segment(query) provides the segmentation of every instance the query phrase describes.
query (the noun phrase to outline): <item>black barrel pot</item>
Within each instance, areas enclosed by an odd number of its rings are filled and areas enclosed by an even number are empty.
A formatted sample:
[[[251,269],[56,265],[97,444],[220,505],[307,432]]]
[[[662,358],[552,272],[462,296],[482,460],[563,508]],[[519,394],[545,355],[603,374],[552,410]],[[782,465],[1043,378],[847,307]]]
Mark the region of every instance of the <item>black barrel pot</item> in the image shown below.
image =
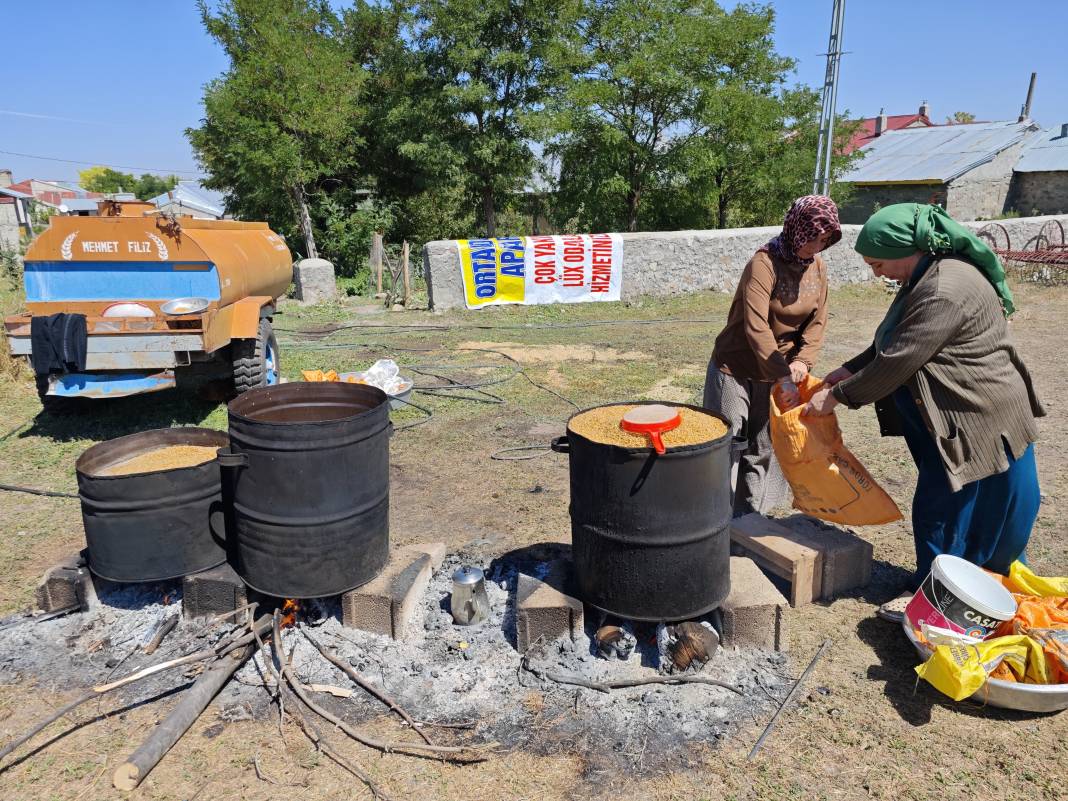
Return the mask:
[[[389,440],[391,432],[388,398],[383,391],[367,385],[302,381],[249,390],[229,404],[229,450],[220,453],[227,501],[231,509],[226,525],[231,563],[248,586],[264,594],[288,598],[313,598],[340,594],[368,582],[380,573],[389,556]]]
[[[226,560],[225,544],[214,535],[210,522],[212,512],[220,507],[220,468],[216,459],[195,466],[118,476],[99,475],[101,470],[138,455],[166,446],[191,445],[219,448],[227,444],[226,433],[202,428],[183,427],[146,431],[102,442],[87,449],[77,460],[76,469],[90,569],[96,575],[115,582],[147,582],[174,578],[215,567]]]
[[[566,436],[553,440],[552,449],[569,455],[572,551],[577,589],[584,601],[601,610],[628,619],[648,621],[675,621],[695,618],[718,607],[729,593],[729,524],[732,514],[730,483],[730,433],[704,444],[670,448],[661,456],[651,448],[627,448],[594,442],[572,431],[569,424]],[[697,406],[687,407],[698,411],[724,419]]]

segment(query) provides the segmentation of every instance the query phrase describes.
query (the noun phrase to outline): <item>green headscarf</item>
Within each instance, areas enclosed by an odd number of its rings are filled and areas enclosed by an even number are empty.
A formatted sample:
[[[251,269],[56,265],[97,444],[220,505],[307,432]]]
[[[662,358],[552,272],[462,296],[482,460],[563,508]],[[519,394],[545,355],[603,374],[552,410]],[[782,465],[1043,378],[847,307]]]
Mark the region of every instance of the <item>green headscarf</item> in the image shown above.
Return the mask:
[[[957,256],[975,266],[993,286],[1007,316],[1015,311],[1012,294],[1006,282],[1004,269],[996,254],[970,230],[952,219],[940,206],[903,203],[888,206],[873,214],[862,227],[854,250],[870,258],[893,259],[902,258],[919,251],[936,256]]]

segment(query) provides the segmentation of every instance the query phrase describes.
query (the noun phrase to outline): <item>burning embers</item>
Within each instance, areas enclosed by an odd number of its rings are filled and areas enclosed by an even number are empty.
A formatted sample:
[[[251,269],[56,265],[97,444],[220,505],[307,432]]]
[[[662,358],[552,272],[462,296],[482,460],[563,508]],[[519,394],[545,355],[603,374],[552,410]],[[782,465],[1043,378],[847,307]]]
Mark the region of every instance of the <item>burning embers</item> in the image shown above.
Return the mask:
[[[593,637],[594,650],[599,657],[609,660],[627,661],[638,648],[641,642],[651,651],[654,646],[659,672],[663,674],[676,674],[701,671],[717,652],[720,640],[718,633],[709,621],[688,621],[660,625],[627,622],[606,622],[597,629]]]

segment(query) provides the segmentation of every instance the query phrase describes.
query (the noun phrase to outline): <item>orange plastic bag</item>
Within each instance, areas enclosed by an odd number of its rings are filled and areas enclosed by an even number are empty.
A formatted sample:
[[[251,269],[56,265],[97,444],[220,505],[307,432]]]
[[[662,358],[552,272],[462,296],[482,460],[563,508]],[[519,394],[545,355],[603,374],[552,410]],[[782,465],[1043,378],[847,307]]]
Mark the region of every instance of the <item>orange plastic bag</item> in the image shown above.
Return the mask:
[[[1029,595],[1013,594],[1018,606],[1016,615],[998,626],[994,636],[1027,635],[1040,644],[1045,654],[1048,672],[1052,676],[1051,683],[1068,683],[1068,597],[1037,597]]]
[[[844,444],[836,416],[802,416],[803,406],[822,385],[822,381],[809,376],[800,388],[801,405],[783,412],[777,388],[772,394],[770,429],[771,440],[776,457],[793,491],[795,508],[809,515],[831,522],[849,525],[877,525],[901,519],[902,514],[894,502]]]

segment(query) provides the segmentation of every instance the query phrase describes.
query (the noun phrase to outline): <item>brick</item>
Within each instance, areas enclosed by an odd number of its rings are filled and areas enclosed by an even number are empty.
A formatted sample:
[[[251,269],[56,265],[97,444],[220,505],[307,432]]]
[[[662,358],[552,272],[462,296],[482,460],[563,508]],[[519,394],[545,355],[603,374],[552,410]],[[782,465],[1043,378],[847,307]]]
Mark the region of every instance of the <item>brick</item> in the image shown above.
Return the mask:
[[[519,652],[524,653],[540,639],[547,643],[566,638],[573,642],[581,637],[584,627],[582,602],[571,595],[571,573],[570,562],[562,559],[551,563],[547,575],[541,580],[525,574],[520,574],[517,581],[516,600],[516,645]]]
[[[416,612],[434,571],[440,567],[445,555],[445,546],[442,542],[404,546],[393,551],[383,571],[372,581],[341,596],[342,622],[344,626],[387,636],[397,639],[403,639],[409,624]]]
[[[800,542],[821,552],[823,561],[822,572],[821,599],[832,599],[858,587],[866,586],[870,582],[873,556],[873,545],[852,532],[843,530],[815,518],[805,515],[795,515],[777,522],[791,530]]]
[[[66,558],[47,570],[41,579],[35,593],[36,606],[45,612],[51,612],[75,606],[84,611],[88,608],[90,600],[95,598],[92,578],[80,554]]]
[[[183,615],[187,618],[195,618],[230,612],[246,604],[248,595],[245,585],[231,566],[227,562],[214,568],[185,576],[182,581],[183,593]]]
[[[733,552],[750,558],[767,571],[784,579],[790,583],[790,605],[796,607],[810,603],[822,596],[822,582],[823,556],[820,550],[808,541],[804,542],[791,530],[757,513],[752,513],[732,520],[730,533]]]
[[[783,614],[787,601],[764,574],[754,561],[746,557],[732,556],[730,560],[731,591],[721,606],[723,645],[728,646],[751,646],[780,651],[785,638]]]

